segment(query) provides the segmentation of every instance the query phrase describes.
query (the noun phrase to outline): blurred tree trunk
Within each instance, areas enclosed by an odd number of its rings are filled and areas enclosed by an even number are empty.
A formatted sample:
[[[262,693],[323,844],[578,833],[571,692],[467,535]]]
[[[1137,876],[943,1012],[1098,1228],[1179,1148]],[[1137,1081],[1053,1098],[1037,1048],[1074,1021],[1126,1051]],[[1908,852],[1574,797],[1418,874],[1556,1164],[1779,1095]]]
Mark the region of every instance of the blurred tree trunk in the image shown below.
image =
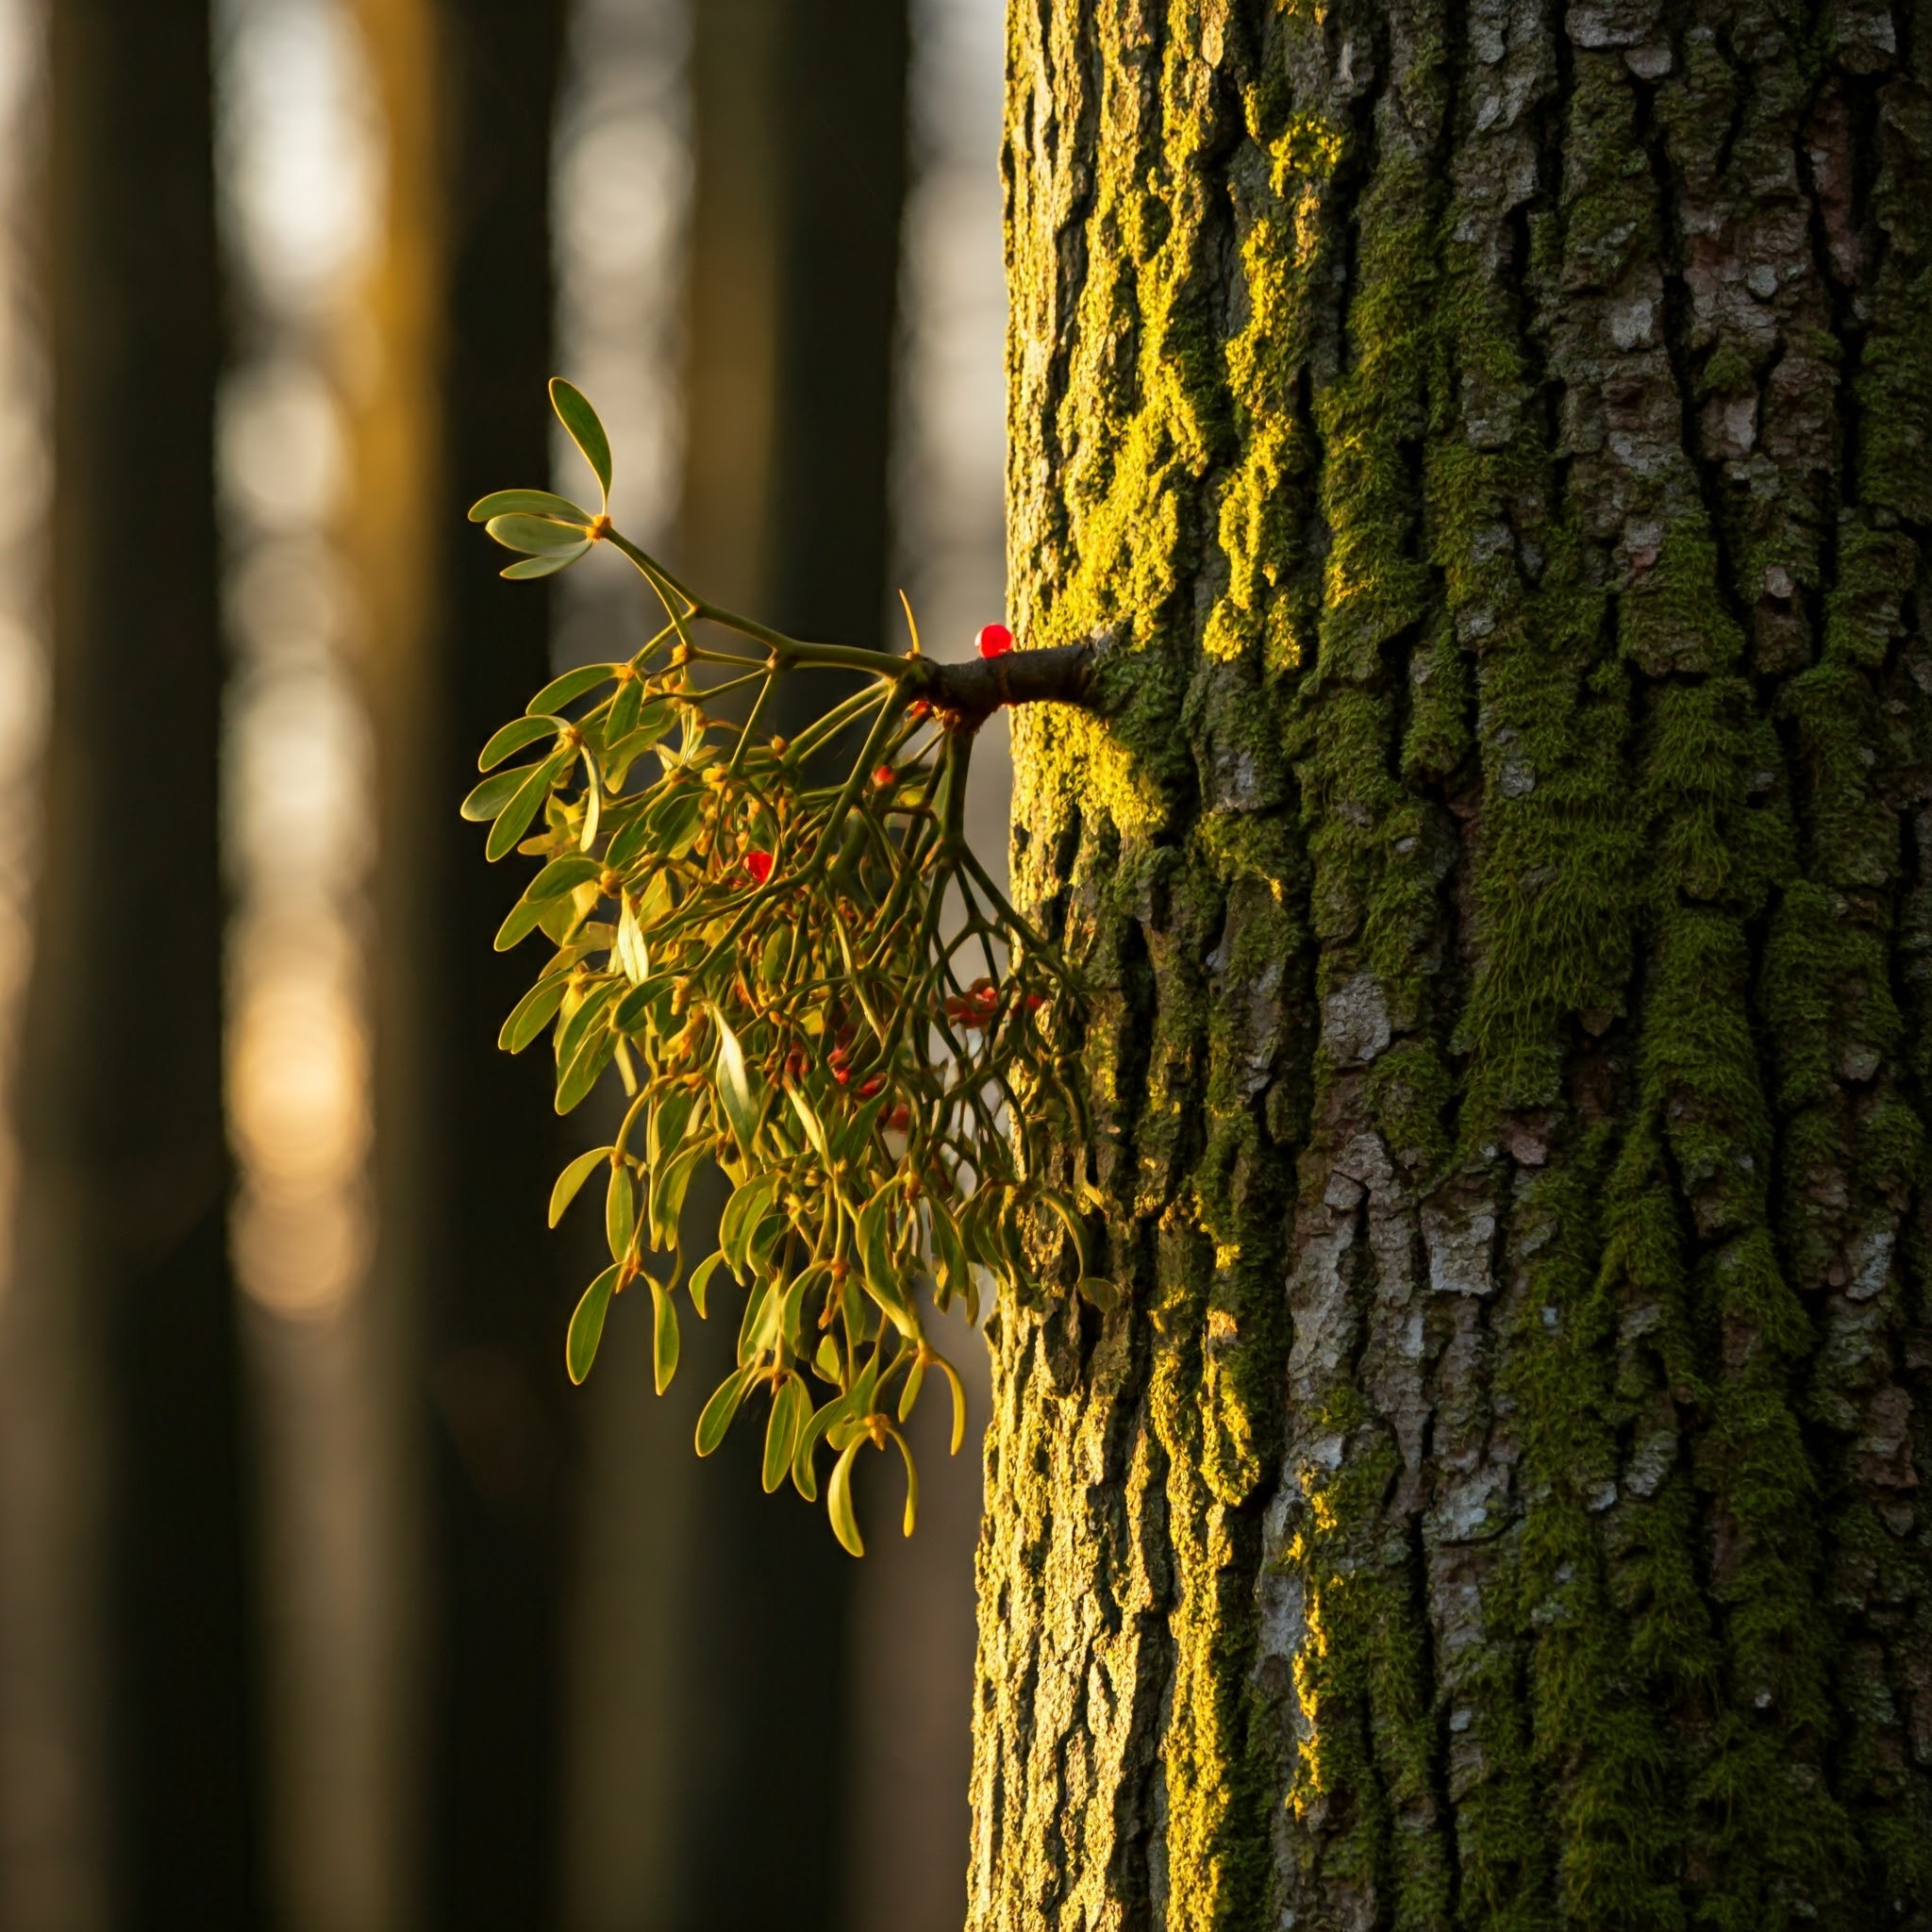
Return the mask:
[[[421,756],[437,777],[428,902],[436,910],[438,987],[419,1015],[432,1088],[422,1149],[436,1222],[425,1283],[427,1367],[441,1425],[433,1482],[441,1619],[431,1642],[432,1922],[454,1928],[531,1927],[554,1914],[560,1776],[560,1641],[570,1427],[559,1337],[579,1285],[569,1257],[544,1227],[543,1201],[565,1147],[544,1063],[500,1054],[495,1035],[522,991],[523,965],[491,950],[508,887],[453,806],[475,781],[476,749],[549,675],[549,597],[505,585],[461,511],[483,492],[548,473],[553,291],[549,168],[565,0],[446,0],[441,39],[446,189],[440,550],[447,602],[434,637],[440,706]]]
[[[1010,551],[1023,641],[1115,641],[1112,722],[1018,720],[1015,852],[1023,888],[1064,927],[1097,985],[1087,1058],[1120,1312],[1103,1319],[1063,1298],[999,1312],[981,1611],[972,1924],[979,1928],[1932,1926],[1932,1554],[1922,1479],[1932,1442],[1925,1088],[1932,1075],[1932,642],[1925,617],[1932,508],[1932,17],[1923,6],[1385,3],[1162,9],[1049,0],[1009,15]]]
[[[67,1789],[92,1898],[40,1896],[45,1924],[112,1923],[132,1926],[258,1924],[257,1650],[242,1388],[227,1237],[229,1166],[223,1127],[223,917],[216,806],[224,647],[218,615],[212,419],[221,344],[207,9],[119,0],[63,0],[52,9],[48,297],[54,365],[53,719],[46,768],[43,860],[17,1096],[22,1159],[13,1321],[38,1326],[67,1402],[40,1450],[68,1487],[58,1523],[74,1595],[60,1639],[86,1676],[63,1719],[69,1751],[98,1751],[97,1774]]]
[[[476,749],[549,675],[549,600],[544,586],[507,586],[463,508],[490,489],[548,476],[553,284],[549,212],[551,142],[564,0],[361,0],[360,12],[391,127],[389,239],[370,307],[376,352],[358,410],[352,543],[361,546],[381,791],[377,999],[378,1293],[413,1296],[413,1399],[432,1435],[423,1491],[420,1760],[425,1809],[419,1924],[463,1932],[548,1924],[557,1912],[560,1747],[560,1661],[571,1420],[560,1349],[575,1279],[567,1250],[544,1229],[543,1202],[563,1145],[543,1064],[498,1053],[495,1034],[520,991],[516,963],[491,948],[509,886],[455,807],[475,781]]]
[[[686,462],[677,558],[688,581],[794,632],[875,645],[883,630],[889,532],[889,430],[905,162],[906,0],[703,0],[692,8],[696,178],[691,241]],[[814,1512],[758,1490],[757,1444],[740,1431],[711,1462],[678,1472],[693,1488],[677,1683],[680,1760],[675,1926],[721,1932],[782,1924],[802,1932],[845,1924],[841,1892],[847,1851],[830,1791],[850,1754],[853,1718],[846,1665],[855,1570]],[[690,1340],[683,1380],[701,1397],[728,1365],[731,1324],[713,1321]]]

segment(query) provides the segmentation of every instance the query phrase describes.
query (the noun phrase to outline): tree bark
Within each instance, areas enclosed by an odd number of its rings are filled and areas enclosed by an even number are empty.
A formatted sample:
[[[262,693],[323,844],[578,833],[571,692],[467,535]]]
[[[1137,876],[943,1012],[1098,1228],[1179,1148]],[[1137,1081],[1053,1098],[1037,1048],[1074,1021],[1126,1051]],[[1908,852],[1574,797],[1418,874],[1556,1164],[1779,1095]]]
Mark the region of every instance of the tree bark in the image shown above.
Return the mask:
[[[1932,1411],[1924,1100],[1932,1067],[1932,649],[1922,601],[1932,502],[1932,8],[1738,0],[1338,0],[1323,8],[1237,0],[1027,0],[1009,22],[1010,533],[1016,629],[1026,646],[1108,639],[1107,725],[1049,708],[1017,714],[1016,874],[1095,981],[1085,1055],[1097,1128],[1081,1162],[1106,1194],[1104,1259],[1128,1301],[1106,1319],[1058,1292],[998,1313],[981,1595],[974,1927],[1932,1926],[1932,1547],[1920,1489]]]
[[[42,1781],[47,1827],[85,1867],[15,1895],[16,1906],[61,1924],[257,1925],[262,1913],[257,1809],[258,1684],[240,1359],[227,1231],[230,1171],[223,1126],[223,920],[216,793],[224,657],[217,591],[213,427],[222,333],[215,227],[208,9],[102,0],[61,0],[50,16],[51,132],[46,238],[56,485],[52,519],[53,717],[45,768],[42,861],[16,1103],[22,1160],[11,1341],[38,1329],[42,1421],[41,1485],[60,1484],[63,1506],[41,1524],[69,1587],[53,1670],[75,1670],[58,1749],[16,1772]]]

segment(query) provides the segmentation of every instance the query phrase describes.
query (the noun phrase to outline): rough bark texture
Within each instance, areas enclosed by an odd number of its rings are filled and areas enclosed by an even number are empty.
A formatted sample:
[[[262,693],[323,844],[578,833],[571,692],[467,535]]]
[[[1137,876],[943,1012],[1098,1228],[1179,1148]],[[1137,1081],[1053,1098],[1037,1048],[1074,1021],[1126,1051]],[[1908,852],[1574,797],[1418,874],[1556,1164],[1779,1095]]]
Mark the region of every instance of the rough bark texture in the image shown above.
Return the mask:
[[[1932,1554],[1920,1486],[1932,1408],[1924,1104],[1932,1057],[1932,662],[1921,595],[1932,500],[1932,6],[1639,0],[1016,0],[1010,13],[1011,534],[1015,614],[1025,645],[1108,638],[1113,723],[1031,711],[1018,721],[1017,871],[1095,978],[1088,1052],[1109,1266],[1129,1302],[1109,1318],[1057,1297],[998,1316],[982,1594],[972,1924],[976,1927],[1932,1926]]]

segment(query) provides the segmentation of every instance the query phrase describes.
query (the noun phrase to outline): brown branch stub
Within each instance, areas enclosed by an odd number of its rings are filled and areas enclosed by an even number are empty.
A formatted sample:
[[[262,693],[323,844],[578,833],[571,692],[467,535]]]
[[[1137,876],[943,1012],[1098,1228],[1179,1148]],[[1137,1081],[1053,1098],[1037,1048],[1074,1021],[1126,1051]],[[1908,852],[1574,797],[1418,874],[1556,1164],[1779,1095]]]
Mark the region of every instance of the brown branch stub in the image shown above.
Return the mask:
[[[992,711],[1004,706],[1056,702],[1090,708],[1093,701],[1094,649],[1082,641],[1033,651],[1011,651],[993,658],[944,663],[929,660],[919,693],[945,717],[949,729],[964,732],[975,730]]]

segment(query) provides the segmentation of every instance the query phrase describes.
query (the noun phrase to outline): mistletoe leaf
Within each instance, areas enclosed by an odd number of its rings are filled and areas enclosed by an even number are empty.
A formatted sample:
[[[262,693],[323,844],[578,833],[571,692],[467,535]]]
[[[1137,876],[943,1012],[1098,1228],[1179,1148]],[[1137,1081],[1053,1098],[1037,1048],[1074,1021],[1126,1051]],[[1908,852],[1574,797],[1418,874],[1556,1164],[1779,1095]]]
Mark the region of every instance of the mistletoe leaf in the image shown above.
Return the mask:
[[[502,1050],[513,1054],[522,1052],[537,1036],[557,1013],[570,982],[570,974],[567,970],[541,980],[524,995],[506,1021],[499,1035],[498,1044]]]
[[[562,751],[530,771],[497,815],[486,842],[486,858],[492,863],[514,850],[554,784],[571,763],[571,753]]]
[[[499,574],[502,578],[514,581],[537,579],[555,574],[568,567],[589,552],[591,544],[586,541],[565,550],[526,558],[503,569]]]
[[[661,1396],[671,1385],[678,1362],[680,1343],[678,1320],[674,1298],[661,1284],[651,1278],[650,1285],[654,1307],[654,1391]]]
[[[539,714],[518,718],[499,729],[486,743],[478,758],[478,770],[488,772],[513,752],[562,730],[567,721],[546,715]]]
[[[627,1164],[619,1158],[611,1162],[609,1179],[607,1186],[606,1221],[607,1241],[612,1261],[622,1261],[629,1251],[635,1224],[635,1191]]]
[[[737,1037],[719,1008],[711,1008],[719,1038],[713,1074],[724,1114],[744,1156],[751,1158],[762,1108]]]
[[[864,1545],[858,1531],[851,1495],[851,1467],[864,1438],[859,1437],[848,1443],[840,1454],[827,1489],[827,1507],[832,1528],[841,1544],[855,1557],[864,1557]]]
[[[592,514],[568,499],[545,491],[514,489],[493,492],[478,500],[466,514],[472,523],[487,523],[496,516],[517,514],[537,516],[587,525],[592,521]]]
[[[531,700],[526,708],[526,715],[550,715],[560,711],[562,707],[615,677],[620,667],[613,664],[589,664],[564,673],[543,687]]]
[[[554,410],[598,479],[607,507],[612,477],[612,459],[608,436],[593,408],[578,389],[561,376],[551,380],[549,390]]]
[[[580,1299],[571,1319],[566,1339],[566,1370],[573,1384],[581,1385],[589,1374],[598,1350],[610,1301],[621,1271],[614,1262],[594,1279]]]
[[[492,516],[484,525],[491,538],[504,547],[527,555],[548,556],[568,551],[577,551],[586,546],[585,531],[580,525],[558,522],[545,517],[516,514]]]
[[[723,1252],[713,1254],[701,1263],[692,1274],[688,1287],[692,1305],[700,1319],[707,1319],[707,1301],[709,1285],[714,1274],[727,1265]]]
[[[723,1441],[757,1373],[755,1369],[742,1367],[736,1370],[719,1386],[706,1404],[696,1425],[695,1443],[697,1453],[701,1457],[710,1455]]]
[[[788,1374],[774,1399],[767,1426],[762,1467],[762,1487],[767,1494],[774,1492],[791,1474],[796,1446],[809,1415],[810,1404],[804,1385],[795,1374]]]
[[[607,1145],[589,1150],[574,1158],[559,1174],[551,1193],[548,1213],[548,1224],[554,1230],[577,1193],[600,1162],[608,1162],[616,1149]]]

